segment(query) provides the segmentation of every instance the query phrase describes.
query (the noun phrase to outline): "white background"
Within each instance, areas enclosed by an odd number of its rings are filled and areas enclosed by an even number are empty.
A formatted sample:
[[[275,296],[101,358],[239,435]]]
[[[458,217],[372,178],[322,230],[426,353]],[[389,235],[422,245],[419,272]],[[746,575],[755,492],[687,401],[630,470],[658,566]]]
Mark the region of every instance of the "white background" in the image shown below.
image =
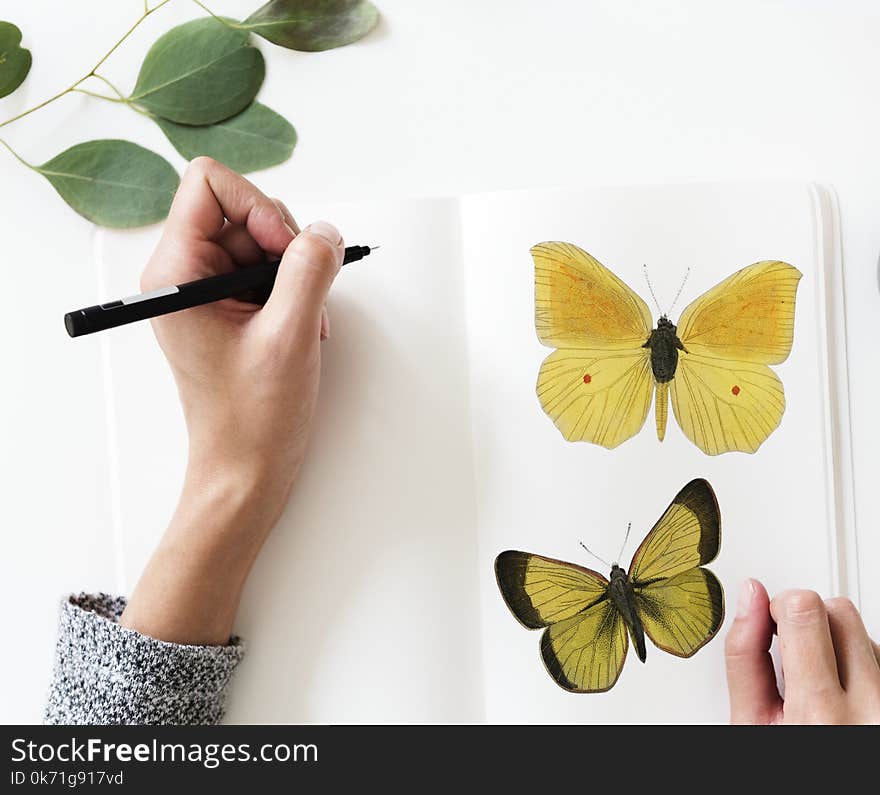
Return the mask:
[[[871,572],[880,555],[880,508],[873,492],[880,423],[875,417],[880,374],[876,366],[877,261],[880,244],[880,91],[880,12],[875,3],[807,0],[719,2],[562,2],[378,0],[384,20],[365,42],[324,54],[300,54],[261,45],[270,66],[261,99],[293,121],[302,139],[290,163],[254,179],[296,209],[297,199],[440,194],[518,187],[777,177],[828,181],[837,188],[842,213],[862,595],[866,622],[880,635],[880,582]],[[68,340],[60,322],[63,312],[96,297],[90,226],[66,208],[47,183],[1,152],[0,228],[5,288],[0,323],[3,357],[0,396],[0,486],[4,543],[0,564],[0,591],[5,609],[0,720],[38,721],[50,664],[56,599],[65,590],[112,588],[114,570],[100,347]],[[50,96],[86,71],[140,12],[139,0],[82,0],[75,5],[38,0],[4,0],[0,16],[20,25],[35,62],[25,87],[0,103],[3,118]],[[156,128],[129,110],[74,95],[0,132],[27,160],[42,162],[75,142],[100,137],[128,137],[161,152],[179,167],[183,164]],[[190,2],[176,0],[151,18],[107,65],[106,74],[129,90],[150,41],[173,24],[200,13]],[[213,10],[241,18],[259,3],[216,1]]]

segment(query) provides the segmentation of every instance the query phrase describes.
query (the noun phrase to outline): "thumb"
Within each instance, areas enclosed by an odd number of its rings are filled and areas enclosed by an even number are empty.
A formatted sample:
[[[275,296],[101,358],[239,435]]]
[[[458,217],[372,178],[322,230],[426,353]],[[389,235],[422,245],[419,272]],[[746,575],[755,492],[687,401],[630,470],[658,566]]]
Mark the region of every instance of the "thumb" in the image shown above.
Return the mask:
[[[342,264],[344,253],[344,243],[338,230],[328,222],[319,221],[310,225],[294,238],[284,252],[272,292],[261,313],[279,325],[308,333],[308,329],[314,329],[316,339],[320,334],[322,313],[329,289]]]
[[[749,579],[742,584],[738,600],[736,617],[726,639],[725,650],[730,706],[730,719],[732,724],[768,724],[778,716],[782,703],[777,687],[770,651],[774,628],[769,609],[769,598],[763,585],[756,580]]]

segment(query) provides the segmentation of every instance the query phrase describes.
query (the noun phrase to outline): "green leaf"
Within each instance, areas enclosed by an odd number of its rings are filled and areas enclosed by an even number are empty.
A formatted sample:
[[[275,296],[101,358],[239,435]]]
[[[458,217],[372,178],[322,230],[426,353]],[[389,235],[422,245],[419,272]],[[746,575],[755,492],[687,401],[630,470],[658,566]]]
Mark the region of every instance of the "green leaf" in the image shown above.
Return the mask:
[[[78,213],[98,225],[119,228],[130,228],[158,222],[167,216],[173,196],[179,183],[178,175],[170,163],[156,153],[125,140],[93,140],[73,146],[42,165],[32,167],[47,178],[64,200]]]
[[[233,116],[252,103],[264,79],[265,65],[261,52],[250,44],[250,36],[247,31],[233,28],[216,18],[210,17],[191,21],[172,29],[158,39],[150,49],[142,65],[130,100],[153,114],[175,122],[193,125],[211,124]]]
[[[214,125],[204,126],[181,125],[156,117],[155,120],[178,152],[185,158],[189,160],[201,155],[207,155],[223,163],[232,169],[241,173],[256,171],[284,162],[290,157],[297,140],[296,131],[286,119],[262,104],[256,102],[236,116]]]
[[[352,43],[365,35],[377,24],[379,13],[369,0],[271,0],[244,21],[242,26],[277,45],[300,51],[322,51]]]
[[[25,79],[30,69],[32,62],[32,57],[30,51],[19,46],[22,36],[20,29],[12,23],[0,21],[0,98],[7,96],[17,89]]]

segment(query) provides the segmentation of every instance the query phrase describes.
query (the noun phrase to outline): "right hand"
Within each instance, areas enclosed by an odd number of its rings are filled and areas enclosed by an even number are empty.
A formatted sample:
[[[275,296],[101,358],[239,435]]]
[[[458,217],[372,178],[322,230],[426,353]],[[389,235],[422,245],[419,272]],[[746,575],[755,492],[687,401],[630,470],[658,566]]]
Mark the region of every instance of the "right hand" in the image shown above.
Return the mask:
[[[155,333],[176,378],[189,435],[189,477],[209,480],[230,476],[244,485],[259,482],[260,498],[269,513],[280,513],[303,459],[318,391],[321,341],[329,332],[324,300],[343,260],[343,238],[333,226],[320,221],[301,231],[283,203],[268,198],[244,178],[210,158],[196,158],[186,172],[172,206],[162,237],[142,276],[143,290],[197,279],[264,261],[267,256],[283,257],[272,294],[264,308],[231,298],[152,320]]]
[[[735,620],[726,640],[726,659],[732,724],[880,724],[880,647],[869,637],[858,611],[850,600],[843,598],[823,600],[816,592],[805,590],[787,590],[770,601],[766,589],[757,580],[748,580],[742,585]],[[786,698],[780,696],[769,651],[774,632],[778,635]]]
[[[261,547],[279,516],[302,463],[318,391],[322,340],[328,332],[325,299],[345,255],[341,234],[329,223],[315,223],[301,232],[284,204],[268,198],[247,180],[209,158],[196,158],[182,179],[162,237],[141,278],[144,291],[185,282],[262,262],[268,255],[282,258],[273,291],[264,307],[229,299],[153,319],[154,330],[176,380],[189,435],[189,461],[177,510],[128,602],[120,623],[144,634],[175,643],[217,645],[228,643],[245,580]]]

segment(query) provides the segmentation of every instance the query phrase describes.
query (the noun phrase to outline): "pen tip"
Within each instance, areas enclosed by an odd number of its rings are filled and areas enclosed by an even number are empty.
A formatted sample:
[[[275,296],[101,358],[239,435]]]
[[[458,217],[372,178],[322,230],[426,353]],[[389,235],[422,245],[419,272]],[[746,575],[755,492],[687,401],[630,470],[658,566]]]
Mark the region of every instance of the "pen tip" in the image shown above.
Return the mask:
[[[380,245],[372,245],[370,246],[369,247],[370,251],[373,251],[378,249],[382,246]]]

